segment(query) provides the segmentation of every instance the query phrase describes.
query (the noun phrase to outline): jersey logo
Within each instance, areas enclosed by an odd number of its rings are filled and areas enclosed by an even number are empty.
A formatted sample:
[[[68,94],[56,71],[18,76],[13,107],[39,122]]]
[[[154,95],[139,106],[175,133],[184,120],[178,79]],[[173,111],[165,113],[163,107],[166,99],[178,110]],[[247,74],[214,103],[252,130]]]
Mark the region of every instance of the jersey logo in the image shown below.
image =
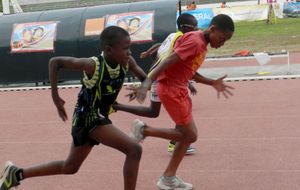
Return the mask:
[[[106,86],[107,92],[108,94],[112,94],[113,92],[113,90],[111,86],[109,85]]]
[[[195,57],[192,61],[192,70],[195,71],[201,66],[204,61],[206,53],[207,52],[203,53],[202,53]]]

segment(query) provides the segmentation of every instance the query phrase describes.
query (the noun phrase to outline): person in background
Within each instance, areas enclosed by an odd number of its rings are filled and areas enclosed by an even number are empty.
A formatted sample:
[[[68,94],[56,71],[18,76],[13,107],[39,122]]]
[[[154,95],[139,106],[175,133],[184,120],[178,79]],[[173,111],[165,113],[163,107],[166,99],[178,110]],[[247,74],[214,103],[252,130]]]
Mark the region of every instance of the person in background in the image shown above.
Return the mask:
[[[196,3],[194,2],[196,1],[191,1],[193,2],[187,5],[187,10],[195,10],[197,7]]]

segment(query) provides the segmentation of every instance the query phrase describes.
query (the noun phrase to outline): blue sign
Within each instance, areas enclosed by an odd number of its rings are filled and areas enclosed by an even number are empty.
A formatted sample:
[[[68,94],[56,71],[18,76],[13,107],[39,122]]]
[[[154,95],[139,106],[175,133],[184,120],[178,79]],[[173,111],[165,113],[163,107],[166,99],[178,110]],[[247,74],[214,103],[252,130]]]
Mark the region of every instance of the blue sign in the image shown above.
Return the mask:
[[[200,9],[184,11],[181,13],[187,13],[192,15],[197,19],[198,23],[198,28],[208,28],[212,19],[214,16],[214,14],[211,8],[203,8],[205,9]],[[179,14],[177,11],[177,16],[178,18]]]
[[[288,2],[284,3],[283,13],[288,14],[300,14],[300,2]]]

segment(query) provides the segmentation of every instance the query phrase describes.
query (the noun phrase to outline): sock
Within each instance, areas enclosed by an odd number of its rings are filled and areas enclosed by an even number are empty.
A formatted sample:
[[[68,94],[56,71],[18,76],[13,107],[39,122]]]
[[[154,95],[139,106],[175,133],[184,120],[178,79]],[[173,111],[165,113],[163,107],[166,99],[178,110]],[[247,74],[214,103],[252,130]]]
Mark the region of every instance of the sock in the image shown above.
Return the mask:
[[[18,181],[20,181],[24,179],[23,173],[23,169],[20,169],[16,171],[16,177]]]
[[[175,178],[175,176],[165,176],[163,177],[167,180],[171,180]]]

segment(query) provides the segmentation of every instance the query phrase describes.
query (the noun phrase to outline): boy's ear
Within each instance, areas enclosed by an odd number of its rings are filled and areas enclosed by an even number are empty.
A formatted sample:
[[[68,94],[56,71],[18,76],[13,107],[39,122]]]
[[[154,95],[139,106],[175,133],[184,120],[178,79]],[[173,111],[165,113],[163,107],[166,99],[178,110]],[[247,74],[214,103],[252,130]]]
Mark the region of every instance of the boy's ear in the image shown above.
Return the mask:
[[[104,51],[107,53],[111,54],[112,52],[112,47],[107,45],[106,47],[105,45]]]
[[[216,25],[211,25],[208,29],[210,32],[214,32],[217,28]]]

